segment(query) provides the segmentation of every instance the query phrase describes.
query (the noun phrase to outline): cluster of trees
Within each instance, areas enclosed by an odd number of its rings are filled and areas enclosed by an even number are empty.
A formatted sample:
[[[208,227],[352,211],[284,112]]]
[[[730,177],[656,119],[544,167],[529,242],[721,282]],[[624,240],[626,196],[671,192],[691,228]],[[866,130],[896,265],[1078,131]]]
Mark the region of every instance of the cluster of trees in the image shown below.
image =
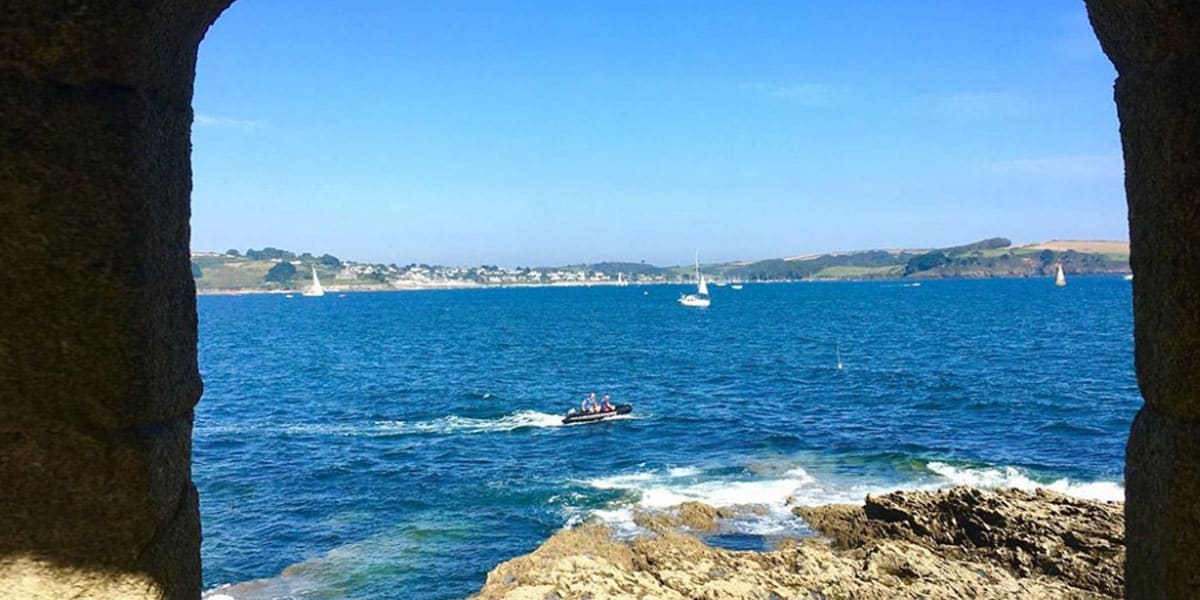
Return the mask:
[[[989,250],[1007,248],[1011,246],[1011,241],[1005,238],[996,237],[969,244],[936,250],[910,258],[905,265],[903,275],[907,276],[917,273],[947,266],[955,262],[964,263],[960,266],[976,266],[981,263],[978,256],[962,256]],[[990,260],[985,266],[989,268],[995,268],[999,262],[995,260]],[[1011,254],[1006,254],[999,258],[1005,259],[1010,258]]]
[[[268,271],[264,277],[264,281],[284,283],[293,280],[297,274],[297,269],[291,262],[283,261],[272,266]]]
[[[904,253],[894,254],[881,250],[835,255],[824,255],[810,259],[800,260],[771,259],[757,262],[727,270],[723,274],[727,277],[751,281],[794,280],[804,279],[829,267],[843,266],[848,267],[886,267],[899,265],[913,255]]]
[[[625,262],[602,262],[586,266],[589,270],[604,273],[610,276],[616,276],[617,273],[623,273],[627,276],[639,275],[649,276],[668,275],[670,270],[652,265],[648,265],[643,261],[639,263]]]
[[[260,250],[249,249],[243,254],[236,249],[230,249],[225,252],[226,255],[237,258],[242,257],[252,260],[267,260],[296,261],[306,264],[314,263],[332,268],[341,268],[342,262],[337,257],[327,253],[318,257],[307,252],[297,255],[292,252],[272,247],[266,247]]]
[[[327,253],[319,257],[307,252],[298,255],[292,252],[273,247],[265,247],[260,250],[251,248],[246,250],[244,254],[236,249],[229,249],[223,254],[236,258],[245,258],[251,260],[272,260],[279,261],[268,270],[263,279],[267,282],[284,283],[294,280],[299,272],[293,263],[308,264],[313,264],[333,269],[341,268],[343,263],[337,257]],[[199,267],[193,263],[193,276],[200,278]]]
[[[911,259],[905,264],[904,275],[907,276],[920,272],[930,270],[950,264],[952,262],[949,256],[944,252],[940,250],[937,250],[916,256]]]

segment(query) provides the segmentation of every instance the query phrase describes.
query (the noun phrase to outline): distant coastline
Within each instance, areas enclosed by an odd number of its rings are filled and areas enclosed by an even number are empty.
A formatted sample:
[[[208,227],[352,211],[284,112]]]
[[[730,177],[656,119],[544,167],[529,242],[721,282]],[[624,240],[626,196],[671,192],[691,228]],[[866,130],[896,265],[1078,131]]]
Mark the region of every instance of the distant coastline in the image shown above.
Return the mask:
[[[332,295],[355,293],[419,292],[434,291],[470,291],[474,290],[575,288],[681,286],[693,285],[691,282],[676,281],[674,282],[633,283],[621,285],[614,282],[537,284],[533,283],[445,285],[439,284],[394,287],[388,286],[355,286],[342,288],[337,286],[324,285],[326,293]],[[756,285],[853,283],[875,282],[880,283],[900,283],[919,286],[920,281],[903,278],[825,278],[809,280],[767,280],[751,282]],[[303,288],[285,289],[196,289],[197,296],[289,295],[301,295]],[[1014,275],[998,275],[979,277],[965,276],[942,276],[935,279],[944,281],[995,279],[1021,279],[1042,278],[1041,276]],[[1081,277],[1118,277],[1128,272],[1101,272],[1095,273],[1074,274]],[[1053,276],[1043,278],[1052,281]]]
[[[543,284],[537,283],[476,284],[440,284],[394,286],[382,285],[360,285],[341,287],[337,285],[323,285],[326,294],[394,292],[503,289],[514,288],[565,288],[588,287],[622,287],[615,282],[600,282],[584,283],[568,282]],[[258,289],[254,288],[240,289],[197,288],[197,295],[214,296],[257,295],[285,295],[302,293],[303,288]],[[672,285],[674,283],[633,283],[628,286]],[[783,282],[761,282],[765,283],[785,283]]]
[[[192,253],[192,270],[199,295],[300,294],[307,285],[307,272],[314,269],[328,293],[464,289],[616,286],[696,283],[692,268],[686,265],[663,267],[642,263],[608,262],[551,267],[447,266],[419,264],[398,265],[343,261],[330,255],[298,254],[274,248],[259,250]],[[779,283],[803,281],[909,281],[953,279],[1052,277],[1060,264],[1067,275],[1129,275],[1128,241],[1059,240],[1015,246],[1006,238],[993,238],[961,246],[933,249],[870,250],[800,255],[787,258],[702,264],[699,271],[716,286],[726,283]]]

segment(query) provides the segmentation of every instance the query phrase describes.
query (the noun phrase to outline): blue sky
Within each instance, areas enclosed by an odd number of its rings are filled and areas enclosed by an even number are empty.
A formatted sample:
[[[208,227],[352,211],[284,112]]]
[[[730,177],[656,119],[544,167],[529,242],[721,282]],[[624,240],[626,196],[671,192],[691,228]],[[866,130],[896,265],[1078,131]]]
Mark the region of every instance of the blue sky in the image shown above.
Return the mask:
[[[613,260],[685,264],[696,250],[704,261],[765,258],[834,250],[952,245],[998,235],[1022,242],[1052,239],[1127,239],[1118,124],[1111,93],[1115,73],[1098,48],[1081,1],[713,2],[696,1],[496,2],[357,0],[238,0],[216,23],[201,46],[195,94],[192,247],[201,250],[273,246],[368,261],[461,264],[542,265]]]

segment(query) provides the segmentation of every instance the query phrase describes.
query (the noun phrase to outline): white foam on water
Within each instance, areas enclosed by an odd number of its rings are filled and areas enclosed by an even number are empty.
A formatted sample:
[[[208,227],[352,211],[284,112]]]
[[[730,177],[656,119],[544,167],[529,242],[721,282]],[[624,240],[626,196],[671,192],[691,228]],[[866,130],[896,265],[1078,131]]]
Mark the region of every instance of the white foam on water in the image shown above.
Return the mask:
[[[278,426],[260,425],[227,425],[197,428],[197,435],[213,434],[256,433],[273,429],[286,434],[299,435],[369,437],[412,434],[441,434],[503,432],[524,428],[546,428],[562,426],[562,415],[526,410],[515,412],[495,419],[482,419],[451,415],[424,421],[404,421],[400,420],[378,421],[368,424],[337,424],[297,423]]]
[[[734,519],[727,520],[723,525],[733,532],[756,535],[791,534],[804,532],[804,524],[790,513],[791,504],[823,504],[833,502],[859,502],[871,490],[823,485],[802,468],[793,468],[776,476],[752,479],[721,477],[706,478],[702,469],[695,467],[675,467],[662,471],[645,471],[586,480],[579,482],[598,490],[626,490],[637,498],[632,503],[620,502],[607,508],[573,512],[566,525],[575,525],[590,516],[604,521],[620,537],[628,537],[642,532],[633,520],[634,513],[643,510],[665,510],[689,501],[695,501],[718,507],[757,506],[763,509],[762,514],[746,513]]]
[[[688,501],[697,501],[717,507],[756,506],[765,508],[764,514],[744,513],[736,518],[726,520],[722,526],[738,533],[757,535],[792,534],[803,531],[804,525],[790,513],[791,505],[818,506],[830,504],[861,504],[866,496],[890,493],[899,489],[932,490],[961,485],[983,488],[1001,488],[1012,487],[1029,490],[1043,488],[1082,498],[1111,501],[1124,500],[1124,489],[1119,483],[1108,481],[1083,482],[1064,479],[1043,482],[1014,467],[961,467],[942,462],[929,462],[927,469],[938,476],[935,480],[888,481],[862,478],[818,479],[803,468],[796,467],[777,475],[755,478],[721,476],[707,477],[702,469],[695,467],[675,467],[663,470],[642,471],[579,481],[596,490],[626,490],[630,495],[605,508],[588,510],[580,509],[569,510],[568,526],[592,517],[598,518],[613,528],[618,536],[629,537],[642,532],[633,521],[634,512],[645,510],[667,510]]]
[[[992,467],[967,467],[955,466],[941,462],[929,462],[927,468],[954,485],[964,485],[983,488],[1016,488],[1031,491],[1035,489],[1042,488],[1081,498],[1105,501],[1124,501],[1125,495],[1124,487],[1120,483],[1111,481],[1073,482],[1067,478],[1058,479],[1047,483],[1039,482],[1017,468],[1008,466]]]
[[[580,482],[596,489],[636,489],[639,482],[647,482],[656,479],[656,474],[652,472],[640,472],[631,474],[612,476],[588,480]]]
[[[690,477],[699,474],[700,470],[694,467],[673,467],[668,470],[669,476],[676,478]]]
[[[522,428],[542,428],[562,426],[562,416],[534,411],[519,411],[496,419],[483,419],[454,416],[443,417],[429,421],[409,423],[405,425],[409,432],[450,434],[457,433],[471,433],[504,432]]]
[[[783,474],[782,478],[757,480],[722,480],[718,479],[686,483],[676,483],[669,479],[657,481],[639,490],[642,497],[639,504],[646,508],[666,508],[688,501],[697,501],[719,507],[752,504],[782,504],[797,491],[815,481],[802,469],[797,468]]]
[[[486,419],[463,417],[452,415],[424,421],[377,421],[367,425],[339,424],[296,424],[284,426],[280,430],[288,434],[373,437],[416,434],[441,434],[505,432],[523,428],[545,428],[562,426],[562,416],[534,411],[519,411],[499,418]]]

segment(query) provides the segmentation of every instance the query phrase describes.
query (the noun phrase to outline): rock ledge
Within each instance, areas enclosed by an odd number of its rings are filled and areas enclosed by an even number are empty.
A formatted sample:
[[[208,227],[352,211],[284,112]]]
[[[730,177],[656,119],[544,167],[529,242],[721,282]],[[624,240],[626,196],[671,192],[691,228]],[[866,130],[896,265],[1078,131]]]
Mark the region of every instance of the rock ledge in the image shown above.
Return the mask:
[[[863,506],[839,505],[794,508],[792,512],[827,538],[798,539],[770,552],[736,552],[708,546],[687,531],[704,528],[673,529],[656,519],[655,533],[628,541],[614,540],[603,525],[587,525],[558,532],[532,553],[497,565],[476,597],[481,600],[650,599],[760,599],[1025,598],[1118,598],[1123,596],[1124,524],[1122,504],[1083,500],[1046,491],[955,489],[933,492],[899,492],[867,497]],[[722,511],[693,503],[684,512],[721,518]]]

